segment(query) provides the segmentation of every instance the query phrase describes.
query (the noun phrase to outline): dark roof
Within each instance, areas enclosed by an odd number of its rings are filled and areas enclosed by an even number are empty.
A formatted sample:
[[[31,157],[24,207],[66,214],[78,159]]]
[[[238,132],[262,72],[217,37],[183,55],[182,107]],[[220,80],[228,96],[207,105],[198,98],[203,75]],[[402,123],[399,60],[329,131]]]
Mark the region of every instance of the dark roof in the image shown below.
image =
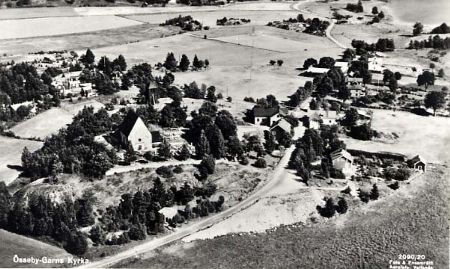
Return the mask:
[[[410,165],[414,165],[419,162],[421,162],[425,164],[426,164],[426,161],[422,156],[418,155],[408,160],[407,163]]]
[[[120,125],[119,124],[118,131],[120,132],[126,136],[128,136],[132,130],[136,122],[139,117],[133,110],[129,110],[129,111],[124,119]]]
[[[270,117],[275,115],[279,113],[279,107],[277,106],[278,107],[267,108],[255,106],[253,109],[253,113],[254,117]]]

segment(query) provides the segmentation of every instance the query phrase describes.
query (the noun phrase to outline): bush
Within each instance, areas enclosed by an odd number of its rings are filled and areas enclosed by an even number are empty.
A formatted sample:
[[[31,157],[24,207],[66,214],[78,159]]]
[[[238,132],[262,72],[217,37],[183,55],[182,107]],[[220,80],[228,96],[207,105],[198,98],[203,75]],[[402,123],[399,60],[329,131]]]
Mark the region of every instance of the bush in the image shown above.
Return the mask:
[[[365,203],[368,203],[370,199],[370,195],[369,193],[364,191],[360,189],[358,191],[358,195],[361,201]]]
[[[153,160],[154,156],[152,152],[148,151],[149,152],[145,152],[143,156],[146,160],[151,161]]]
[[[395,181],[395,182],[387,186],[390,188],[394,190],[397,190],[399,187],[399,185],[398,181]]]
[[[259,158],[255,161],[254,165],[255,167],[260,168],[266,168],[267,166],[267,164],[264,158]]]
[[[244,157],[238,162],[242,165],[248,165],[249,163],[249,161],[247,157]]]
[[[346,200],[344,198],[340,198],[336,207],[336,211],[340,214],[343,214],[347,212],[348,208],[348,206]]]
[[[176,166],[173,170],[173,171],[175,174],[179,174],[183,172],[183,168],[180,166]]]
[[[132,240],[144,240],[146,237],[146,227],[141,224],[137,225],[132,225],[129,231],[129,238]]]
[[[169,178],[174,176],[173,172],[171,168],[167,166],[161,166],[156,169],[156,173],[161,176],[165,178]]]
[[[327,218],[330,218],[334,216],[336,211],[336,206],[335,208],[334,202],[332,198],[326,198],[325,200],[326,202],[324,207],[318,206],[317,205],[317,209],[320,215]]]

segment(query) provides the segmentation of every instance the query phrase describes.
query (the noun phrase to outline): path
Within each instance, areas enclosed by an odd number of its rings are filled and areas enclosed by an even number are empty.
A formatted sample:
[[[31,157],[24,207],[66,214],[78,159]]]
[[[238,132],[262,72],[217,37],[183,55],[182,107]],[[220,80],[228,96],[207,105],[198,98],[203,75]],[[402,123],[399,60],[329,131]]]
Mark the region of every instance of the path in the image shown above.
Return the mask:
[[[174,242],[199,231],[207,228],[230,217],[235,214],[249,207],[260,200],[259,199],[267,193],[283,179],[285,168],[295,147],[293,144],[292,146],[285,150],[285,154],[276,167],[273,172],[272,178],[264,185],[260,187],[246,199],[237,205],[213,216],[205,218],[191,225],[187,225],[178,229],[174,232],[168,235],[142,244],[114,255],[98,261],[80,266],[77,268],[103,268],[110,267],[122,261],[150,251],[167,244]]]
[[[322,20],[326,20],[330,22],[329,26],[326,30],[326,37],[331,41],[341,48],[345,49],[349,47],[344,45],[334,38],[331,34],[331,32],[335,25],[335,20],[327,17],[323,17],[323,16],[317,13],[312,12],[303,8],[300,8],[300,6],[306,4],[313,1],[309,0],[305,0],[305,1],[293,4],[289,7],[293,10],[302,11],[300,12],[312,14]]]

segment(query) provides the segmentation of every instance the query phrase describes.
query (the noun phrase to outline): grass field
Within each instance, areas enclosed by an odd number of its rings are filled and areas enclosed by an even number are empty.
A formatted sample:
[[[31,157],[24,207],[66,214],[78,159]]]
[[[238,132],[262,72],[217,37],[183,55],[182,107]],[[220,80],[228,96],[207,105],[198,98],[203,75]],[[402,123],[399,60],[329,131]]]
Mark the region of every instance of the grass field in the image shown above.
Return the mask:
[[[72,16],[68,17],[50,17],[14,20],[0,20],[0,39],[8,39],[21,38],[70,34],[102,30],[107,29],[124,27],[139,24],[141,23],[139,22],[116,16],[89,16],[85,17],[81,16]]]
[[[38,149],[42,146],[42,142],[15,139],[2,136],[0,136],[0,180],[4,181],[7,185],[15,179],[16,179],[20,172],[14,169],[9,168],[8,166],[21,166],[21,155],[24,147],[27,147],[30,151],[34,151]]]
[[[43,139],[46,137],[58,132],[62,128],[66,127],[66,125],[71,123],[74,116],[86,106],[93,106],[95,110],[103,106],[102,104],[94,100],[88,100],[75,103],[70,103],[66,102],[61,104],[61,107],[49,109],[25,121],[18,124],[10,130],[20,137],[31,138],[35,137]]]
[[[27,264],[18,264],[13,262],[14,255],[17,255],[22,258],[26,258],[30,257],[39,258],[45,257],[54,258],[61,258],[71,256],[66,252],[62,249],[36,240],[12,233],[8,232],[4,230],[0,229],[0,237],[1,241],[0,248],[0,268],[35,267],[39,268],[44,267],[50,267],[41,263],[37,265]]]
[[[372,151],[386,151],[402,153],[408,155],[414,155],[421,154],[427,161],[434,162],[450,162],[450,153],[445,145],[450,145],[450,118],[436,117],[425,117],[406,112],[396,111],[396,112],[385,110],[373,110],[373,117],[372,128],[378,131],[387,133],[394,132],[399,135],[398,141],[390,143],[383,143],[371,141],[364,141],[352,139],[344,139],[348,148]]]
[[[448,268],[448,230],[447,215],[448,171],[444,174],[442,167],[437,167],[423,178],[413,181],[410,185],[406,185],[392,195],[381,201],[372,202],[361,210],[356,210],[318,227],[305,227],[296,225],[279,227],[264,234],[250,234],[228,235],[209,240],[179,244],[175,253],[168,248],[159,251],[146,260],[139,260],[123,263],[118,267],[161,268],[321,268],[387,268],[391,259],[396,260],[399,254],[411,253],[425,255],[426,259],[434,262],[434,268]]]

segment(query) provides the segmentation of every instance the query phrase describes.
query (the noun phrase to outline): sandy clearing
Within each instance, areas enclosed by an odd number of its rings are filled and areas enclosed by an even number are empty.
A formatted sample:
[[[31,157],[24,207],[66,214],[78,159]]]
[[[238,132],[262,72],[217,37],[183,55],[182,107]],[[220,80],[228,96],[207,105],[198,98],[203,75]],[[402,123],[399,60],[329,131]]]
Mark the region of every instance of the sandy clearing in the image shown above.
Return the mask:
[[[20,172],[14,169],[8,168],[8,166],[21,166],[21,155],[24,147],[27,147],[30,151],[34,151],[42,147],[42,142],[9,138],[0,135],[0,180],[4,181],[7,185],[19,176]]]
[[[400,137],[395,143],[384,143],[369,141],[362,141],[348,138],[343,139],[349,148],[371,151],[386,151],[402,153],[408,155],[415,155],[420,154],[429,161],[443,163],[450,161],[450,154],[448,150],[448,145],[450,145],[450,118],[436,117],[423,117],[411,113],[398,111],[395,112],[386,110],[373,110],[374,114],[372,126],[375,130],[388,133],[393,132],[397,133]]]
[[[117,16],[71,16],[69,17],[51,17],[11,20],[0,20],[0,39],[8,39],[34,37],[70,34],[102,30],[137,25],[142,23]]]

